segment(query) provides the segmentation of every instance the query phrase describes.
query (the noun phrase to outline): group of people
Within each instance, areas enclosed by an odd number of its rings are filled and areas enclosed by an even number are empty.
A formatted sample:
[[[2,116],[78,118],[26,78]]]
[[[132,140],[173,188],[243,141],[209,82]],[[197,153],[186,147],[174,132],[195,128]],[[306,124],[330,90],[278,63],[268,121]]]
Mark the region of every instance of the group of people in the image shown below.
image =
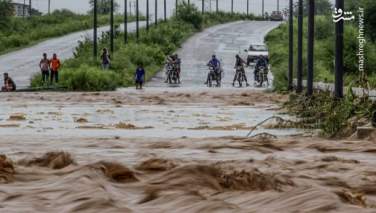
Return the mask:
[[[39,64],[41,72],[42,78],[43,83],[50,82],[51,84],[55,82],[58,83],[59,79],[59,70],[61,66],[61,63],[55,52],[50,60],[45,52]],[[166,75],[167,77],[165,81],[167,83],[171,83],[171,75],[173,71],[176,76],[178,85],[181,83],[180,74],[181,76],[181,60],[177,54],[167,56],[166,65],[170,65],[170,69],[165,69],[167,70]],[[210,66],[212,71],[208,73],[207,78],[205,84],[208,84],[210,78],[212,77],[213,73],[218,77],[216,78],[221,78],[222,71],[221,62],[217,57],[213,54],[211,59],[206,66]],[[244,67],[248,65],[239,55],[236,55],[235,60],[235,66],[236,72],[235,76],[233,80],[233,87],[237,79],[240,74],[248,87],[249,86]],[[135,79],[136,89],[141,89],[145,81],[145,75],[146,73],[142,63],[139,63],[136,69],[135,74]],[[8,73],[4,73],[4,85],[1,90],[5,92],[16,91],[16,85]],[[110,68],[111,61],[111,57],[107,49],[104,48],[100,57],[102,65],[102,69],[106,70]],[[267,68],[268,63],[266,57],[260,56],[256,63],[255,70],[255,81],[257,78],[257,73],[260,67]]]
[[[136,89],[142,89],[143,85],[145,81],[145,75],[146,73],[142,63],[138,63],[137,66],[135,73],[135,81]],[[103,48],[100,57],[101,62],[101,66],[103,70],[107,70],[110,69],[111,63],[111,56],[107,48]]]
[[[51,84],[55,82],[58,83],[59,77],[58,73],[61,66],[61,63],[57,56],[58,55],[54,53],[51,59],[49,59],[46,53],[43,53],[42,59],[40,60],[39,67],[41,71],[41,74],[43,83],[47,83],[50,82]],[[16,85],[12,78],[10,77],[8,73],[4,73],[4,84],[2,87],[1,91],[4,92],[11,92],[16,91]]]
[[[239,74],[246,83],[246,86],[250,86],[248,82],[247,77],[245,73],[245,67],[248,66],[246,62],[237,54],[235,57],[235,66],[236,72],[233,81],[232,85],[235,86],[235,82],[238,80]],[[214,72],[218,77],[216,78],[221,78],[222,72],[221,64],[220,60],[217,59],[216,55],[212,55],[212,57],[210,61],[209,61],[207,65],[212,68]],[[254,78],[256,82],[258,78],[258,73],[261,67],[263,67],[267,69],[268,63],[267,59],[264,56],[260,55],[256,63],[255,67]],[[209,72],[207,76],[207,80],[206,80],[205,84],[208,84],[211,73]]]
[[[40,61],[39,65],[41,72],[43,84],[44,83],[50,82],[51,84],[55,82],[56,83],[58,83],[59,77],[59,70],[61,66],[61,63],[59,59],[58,58],[56,53],[55,52],[50,60],[45,52],[44,54],[43,52],[43,56],[41,60]]]

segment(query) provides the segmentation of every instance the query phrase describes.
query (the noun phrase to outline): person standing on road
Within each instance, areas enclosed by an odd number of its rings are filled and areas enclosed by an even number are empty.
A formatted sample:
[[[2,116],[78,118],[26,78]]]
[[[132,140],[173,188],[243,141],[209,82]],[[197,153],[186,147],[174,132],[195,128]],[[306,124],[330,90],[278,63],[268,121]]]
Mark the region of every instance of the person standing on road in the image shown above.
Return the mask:
[[[41,70],[42,78],[43,83],[44,83],[48,82],[49,78],[50,66],[50,61],[47,57],[47,54],[45,53],[43,53],[43,57],[40,62],[39,66]]]
[[[55,83],[58,83],[58,78],[59,80],[58,74],[59,68],[60,70],[61,63],[59,59],[57,58],[57,54],[55,53],[54,52],[53,57],[50,61],[51,75],[50,74],[51,79],[50,77],[51,85],[55,80]]]
[[[4,85],[1,90],[4,92],[11,92],[16,91],[16,85],[13,80],[9,77],[8,73],[4,73]]]
[[[102,69],[106,70],[110,68],[111,60],[110,54],[108,52],[107,48],[103,48],[101,56],[100,55],[101,61]]]
[[[142,89],[143,84],[145,80],[145,71],[142,64],[140,63],[137,68],[136,70],[135,77],[136,89]]]

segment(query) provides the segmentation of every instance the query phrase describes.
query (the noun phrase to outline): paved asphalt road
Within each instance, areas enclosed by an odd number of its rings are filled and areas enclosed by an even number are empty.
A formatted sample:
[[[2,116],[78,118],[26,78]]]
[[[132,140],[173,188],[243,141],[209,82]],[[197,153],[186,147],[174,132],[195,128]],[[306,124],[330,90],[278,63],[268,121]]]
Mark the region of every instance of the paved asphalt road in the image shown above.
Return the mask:
[[[224,87],[231,86],[234,74],[235,55],[239,53],[245,58],[246,54],[243,50],[248,48],[250,44],[263,44],[265,36],[268,32],[278,26],[281,22],[257,21],[240,21],[216,26],[205,30],[202,32],[195,35],[189,39],[177,53],[182,60],[182,87],[203,86],[207,76],[208,71],[207,64],[213,54],[216,54],[224,66],[224,73],[223,85]],[[159,72],[147,85],[161,87],[167,86],[163,82],[165,78],[164,72]],[[253,68],[247,68],[246,70],[248,79],[252,82]]]
[[[183,84],[180,86],[194,86],[203,85],[208,71],[206,65],[212,54],[216,54],[221,60],[224,65],[225,72],[224,81],[224,86],[231,84],[234,72],[233,68],[234,58],[235,54],[240,53],[245,56],[244,50],[252,43],[263,43],[264,37],[268,32],[279,25],[279,22],[257,21],[243,21],[220,25],[207,29],[202,32],[195,35],[188,40],[178,52],[182,60],[182,76]],[[28,87],[31,77],[40,71],[38,66],[42,53],[46,52],[49,56],[56,52],[60,59],[64,60],[73,56],[73,52],[79,41],[92,37],[92,29],[80,32],[74,33],[61,37],[47,40],[31,47],[23,49],[0,56],[0,72],[8,72],[16,82],[18,88]],[[147,86],[166,86],[163,82],[164,76],[164,72],[160,72]],[[102,27],[97,30],[99,35],[103,32],[108,31],[108,27]],[[129,31],[135,31],[135,23],[129,23]],[[248,69],[247,74],[248,78],[252,78],[252,70]],[[141,22],[140,26],[144,26],[145,23]]]
[[[16,81],[18,88],[24,88],[29,86],[31,77],[35,74],[39,72],[39,63],[43,53],[45,52],[51,57],[53,53],[57,53],[59,58],[63,60],[73,57],[73,53],[78,44],[79,41],[83,41],[87,38],[92,38],[92,29],[74,33],[73,33],[60,37],[47,40],[43,42],[37,44],[31,47],[23,49],[3,55],[0,55],[0,73],[8,72],[12,78]],[[104,32],[109,31],[109,26],[107,26],[98,28],[98,32],[99,38],[103,31]],[[129,32],[135,31],[136,24],[133,22],[128,24],[128,28]],[[140,22],[140,26],[143,27],[145,24],[145,22]],[[123,30],[123,26],[121,26],[121,30]]]

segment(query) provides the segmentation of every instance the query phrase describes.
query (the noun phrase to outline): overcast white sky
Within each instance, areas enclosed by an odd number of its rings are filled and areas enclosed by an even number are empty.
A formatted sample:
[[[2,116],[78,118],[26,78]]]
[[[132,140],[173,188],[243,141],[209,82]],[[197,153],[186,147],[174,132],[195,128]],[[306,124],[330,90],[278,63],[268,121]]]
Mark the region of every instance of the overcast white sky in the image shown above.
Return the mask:
[[[51,0],[51,4],[52,10],[57,9],[66,8],[73,11],[80,13],[86,13],[90,9],[89,4],[89,0]],[[47,12],[47,5],[48,0],[32,0],[33,6],[43,12]],[[250,0],[250,12],[256,13],[261,11],[261,5],[262,0]],[[238,11],[246,11],[246,0],[234,0],[234,9]],[[265,11],[271,12],[276,9],[276,4],[277,0],[265,0]],[[230,7],[231,0],[219,0],[219,5],[222,10],[228,9],[229,11]],[[169,3],[168,10],[172,11],[174,6],[175,0],[166,0]],[[287,7],[288,4],[288,0],[280,0],[280,7],[283,8]],[[140,0],[140,10],[145,8],[145,4],[146,0]],[[121,8],[123,8],[124,0],[114,0],[121,5]],[[163,0],[158,0],[159,2],[160,10],[163,10]],[[197,3],[197,5],[201,6],[201,0],[192,0],[190,1]],[[151,10],[155,11],[154,10],[154,0],[150,0],[151,4]],[[212,8],[215,9],[215,0],[212,0]],[[13,0],[14,2],[23,3],[24,0]],[[136,0],[128,0],[128,2],[132,1]],[[26,0],[27,4],[29,0]],[[209,4],[206,6],[209,7]]]

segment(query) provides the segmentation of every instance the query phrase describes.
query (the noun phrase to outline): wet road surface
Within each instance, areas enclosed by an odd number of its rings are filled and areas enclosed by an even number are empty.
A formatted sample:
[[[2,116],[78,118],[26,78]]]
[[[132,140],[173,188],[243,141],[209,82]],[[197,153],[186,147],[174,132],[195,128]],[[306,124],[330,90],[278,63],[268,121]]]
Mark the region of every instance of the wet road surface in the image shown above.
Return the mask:
[[[224,87],[231,86],[235,72],[234,67],[235,59],[235,55],[238,54],[246,60],[246,54],[244,50],[249,48],[251,44],[264,44],[264,36],[271,30],[278,26],[281,22],[255,21],[240,21],[240,22],[225,24],[213,27],[195,35],[188,40],[177,53],[182,60],[182,72],[181,76],[182,82],[181,87],[187,87],[196,86],[202,87],[207,78],[208,68],[206,65],[214,53],[221,61],[224,69],[224,78],[222,83]],[[164,87],[169,85],[164,84],[165,72],[161,72],[147,84],[150,86],[159,86]],[[253,84],[253,68],[250,67],[246,69],[247,79]]]
[[[47,53],[50,58],[55,52],[61,60],[69,59],[69,58],[73,57],[73,54],[80,41],[84,41],[86,39],[91,39],[93,34],[93,29],[83,31],[69,34],[65,36],[55,38],[44,41],[33,46],[16,51],[6,54],[0,56],[0,60],[1,68],[0,72],[8,72],[15,82],[18,88],[24,88],[30,86],[30,80],[34,74],[40,72],[39,65],[43,53]],[[98,38],[104,32],[109,31],[109,26],[103,27],[98,27]],[[136,26],[135,22],[133,22],[128,24],[128,28],[129,32],[135,31]],[[140,22],[141,27],[145,25],[145,22]],[[123,30],[123,25],[121,25],[120,30]]]

